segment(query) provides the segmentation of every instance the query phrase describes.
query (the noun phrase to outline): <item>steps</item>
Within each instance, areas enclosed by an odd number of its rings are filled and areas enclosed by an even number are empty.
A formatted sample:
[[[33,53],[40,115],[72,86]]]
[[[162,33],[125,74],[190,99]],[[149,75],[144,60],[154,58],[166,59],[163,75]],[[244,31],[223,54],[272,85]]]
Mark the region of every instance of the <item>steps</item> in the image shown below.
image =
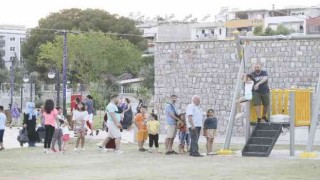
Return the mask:
[[[260,124],[256,124],[256,125],[253,132],[252,132],[251,136],[242,151],[242,156],[247,156],[264,157],[268,157],[270,154],[277,140],[281,133],[283,124],[265,123],[258,123]]]

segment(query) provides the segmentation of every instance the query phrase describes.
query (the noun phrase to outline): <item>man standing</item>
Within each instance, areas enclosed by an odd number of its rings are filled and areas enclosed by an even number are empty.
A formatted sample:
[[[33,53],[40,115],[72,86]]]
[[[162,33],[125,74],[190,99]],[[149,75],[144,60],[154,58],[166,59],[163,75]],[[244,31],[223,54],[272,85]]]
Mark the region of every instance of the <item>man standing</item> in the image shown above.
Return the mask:
[[[85,103],[86,109],[88,113],[88,115],[86,119],[86,123],[89,128],[91,131],[90,135],[93,136],[94,127],[93,120],[93,116],[94,110],[93,103],[94,105],[93,99],[91,95],[87,95],[87,97]],[[99,131],[100,130],[96,130],[96,135],[98,135]]]
[[[260,123],[262,119],[266,122],[270,122],[269,121],[266,116],[269,109],[269,101],[270,103],[269,92],[270,92],[268,84],[268,75],[266,71],[261,70],[261,64],[257,63],[254,67],[254,72],[253,72],[250,74],[253,79],[254,83],[253,93],[253,97],[252,101],[255,108],[258,119],[257,118],[257,123]],[[261,105],[263,105],[263,111],[262,118],[261,117]]]
[[[190,152],[190,156],[197,157],[204,157],[199,152],[198,142],[202,125],[203,117],[199,106],[200,102],[200,97],[196,95],[195,94],[192,98],[192,103],[188,105],[186,110],[187,122],[187,126],[189,129],[191,140]]]
[[[147,124],[148,118],[147,120],[148,116],[146,113],[147,111],[147,106],[143,105],[142,105],[140,109],[140,113],[138,113],[135,117],[135,124],[138,130],[137,137],[139,151],[142,152],[146,151],[148,150],[143,148],[145,142],[148,138]]]
[[[106,145],[111,139],[115,139],[116,151],[118,153],[123,153],[123,151],[120,151],[121,130],[120,132],[120,130],[122,127],[120,123],[120,114],[115,112],[118,112],[118,108],[117,105],[119,101],[118,95],[112,95],[110,98],[110,102],[107,107],[106,110],[107,115],[108,119],[107,123],[108,131],[107,137],[105,139],[102,144],[102,149],[103,147],[106,152]]]
[[[165,141],[166,155],[173,154],[177,154],[173,149],[174,138],[175,138],[177,131],[177,121],[179,120],[177,110],[175,104],[177,100],[177,96],[175,95],[171,95],[171,102],[167,104],[165,108],[166,120],[166,128],[167,132],[166,136],[167,136]]]

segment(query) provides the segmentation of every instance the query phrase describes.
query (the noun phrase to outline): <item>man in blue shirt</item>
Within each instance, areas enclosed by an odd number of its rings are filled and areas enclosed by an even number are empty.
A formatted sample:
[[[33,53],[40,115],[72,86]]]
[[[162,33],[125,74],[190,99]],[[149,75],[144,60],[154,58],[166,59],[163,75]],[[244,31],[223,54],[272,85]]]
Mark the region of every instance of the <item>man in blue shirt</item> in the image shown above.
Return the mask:
[[[175,95],[171,95],[171,102],[166,105],[165,110],[166,120],[166,124],[167,136],[165,141],[166,155],[173,154],[178,154],[172,149],[173,145],[174,139],[177,133],[177,121],[179,120],[177,110],[175,104],[177,100],[177,96]]]

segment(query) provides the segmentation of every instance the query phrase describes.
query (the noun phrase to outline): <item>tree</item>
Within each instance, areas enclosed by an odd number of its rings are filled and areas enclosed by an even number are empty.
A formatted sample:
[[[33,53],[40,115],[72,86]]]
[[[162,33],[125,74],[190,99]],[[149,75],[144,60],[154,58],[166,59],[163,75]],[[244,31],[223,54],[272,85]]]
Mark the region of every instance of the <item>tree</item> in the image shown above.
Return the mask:
[[[277,26],[276,35],[289,35],[291,33],[290,30],[283,25],[281,24],[280,24]]]
[[[141,57],[141,51],[135,46],[127,40],[123,39],[119,39],[116,37],[111,35],[107,35],[101,32],[98,33],[94,32],[89,32],[76,35],[72,34],[69,34],[68,39],[68,68],[69,76],[82,81],[83,82],[99,82],[104,80],[106,75],[110,74],[116,76],[121,74],[127,72],[137,75],[142,64]],[[58,67],[61,71],[62,67],[63,49],[63,36],[57,36],[53,42],[48,42],[40,46],[39,50],[38,63],[39,66],[48,68],[52,68],[52,66]]]
[[[257,26],[259,27],[255,27],[253,32],[255,36],[262,36],[263,34],[263,30],[262,26]]]
[[[274,35],[274,30],[271,29],[273,28],[268,27],[265,29],[265,33],[263,33],[267,36],[271,36]]]
[[[134,34],[138,36],[116,36],[116,38],[121,39],[126,39],[135,45],[141,50],[146,49],[146,41],[140,36],[141,32],[135,26],[135,22],[129,19],[124,17],[120,17],[115,14],[111,14],[103,10],[93,9],[88,9],[84,10],[78,9],[72,8],[74,9],[68,9],[62,10],[58,12],[52,13],[48,16],[39,20],[38,27],[40,29],[35,29],[31,30],[30,35],[22,49],[23,58],[27,59],[26,69],[30,72],[36,71],[42,75],[42,77],[46,77],[47,69],[42,66],[38,62],[38,57],[40,50],[40,46],[45,43],[54,41],[55,35],[55,31],[51,31],[50,29],[57,29],[72,30],[76,29],[82,31],[99,31],[107,33],[130,34]]]
[[[151,57],[147,57],[143,58],[143,61],[145,65],[140,69],[139,76],[143,78],[144,78],[144,80],[141,85],[146,88],[153,94],[154,92],[154,80],[155,75],[154,62],[154,56],[149,56]]]

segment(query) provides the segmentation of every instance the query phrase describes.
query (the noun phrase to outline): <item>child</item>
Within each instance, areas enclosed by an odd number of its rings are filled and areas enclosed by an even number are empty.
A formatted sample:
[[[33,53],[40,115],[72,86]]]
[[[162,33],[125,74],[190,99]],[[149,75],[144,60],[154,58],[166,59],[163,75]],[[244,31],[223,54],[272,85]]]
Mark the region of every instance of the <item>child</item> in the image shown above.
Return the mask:
[[[159,136],[160,126],[160,122],[159,122],[156,114],[152,113],[150,116],[150,120],[147,123],[147,128],[149,136],[149,148],[150,146],[149,152],[151,153],[153,152],[152,147],[153,149],[153,143],[155,144],[156,152],[159,152]]]
[[[243,81],[245,84],[245,89],[244,96],[241,97],[236,101],[237,105],[237,113],[236,118],[240,118],[243,114],[243,112],[241,112],[241,103],[243,102],[250,101],[252,98],[252,90],[254,83],[252,80],[252,75],[248,74],[247,76],[247,74],[243,74]]]
[[[0,151],[4,150],[5,149],[3,143],[3,139],[5,128],[5,124],[7,119],[5,114],[4,113],[4,107],[2,106],[0,106]]]
[[[141,152],[147,151],[148,150],[143,148],[144,142],[148,139],[147,122],[147,117],[148,117],[146,113],[147,109],[148,108],[144,105],[142,105],[140,109],[140,113],[138,113],[135,117],[135,124],[138,130],[137,134],[137,138],[139,150]]]
[[[56,125],[52,141],[51,149],[53,152],[57,152],[57,150],[55,148],[56,141],[58,141],[59,152],[63,151],[62,150],[62,139],[61,139],[63,135],[61,127],[62,122],[66,121],[65,120],[65,118],[62,113],[62,109],[61,107],[57,107],[58,113],[57,118],[58,116],[59,121]]]
[[[217,119],[214,115],[214,111],[213,109],[209,109],[207,112],[207,119],[205,120],[203,130],[204,128],[204,135],[207,139],[206,150],[207,148],[207,155],[214,155],[213,150],[213,145],[214,139],[216,135],[217,123]]]
[[[189,147],[190,141],[189,134],[187,130],[187,125],[186,120],[185,113],[183,113],[179,115],[179,117],[180,121],[178,122],[179,136],[180,143],[179,146],[179,152],[180,154],[185,153],[186,153],[185,149],[185,145],[187,145],[186,147],[187,151],[189,151]]]
[[[70,139],[70,134],[69,129],[71,129],[71,128],[68,123],[69,122],[65,121],[61,124],[63,125],[61,127],[63,135],[62,138],[63,143],[62,146],[62,150],[65,154],[66,153],[66,149],[67,143]]]
[[[85,127],[86,118],[88,114],[88,113],[85,109],[85,105],[82,101],[78,106],[79,109],[74,111],[72,119],[74,123],[73,124],[74,128],[72,129],[76,130],[77,134],[76,149],[75,147],[74,151],[78,151],[79,150],[78,148],[81,141],[81,149],[82,151],[86,149],[84,149],[85,139],[85,132],[86,134]]]

